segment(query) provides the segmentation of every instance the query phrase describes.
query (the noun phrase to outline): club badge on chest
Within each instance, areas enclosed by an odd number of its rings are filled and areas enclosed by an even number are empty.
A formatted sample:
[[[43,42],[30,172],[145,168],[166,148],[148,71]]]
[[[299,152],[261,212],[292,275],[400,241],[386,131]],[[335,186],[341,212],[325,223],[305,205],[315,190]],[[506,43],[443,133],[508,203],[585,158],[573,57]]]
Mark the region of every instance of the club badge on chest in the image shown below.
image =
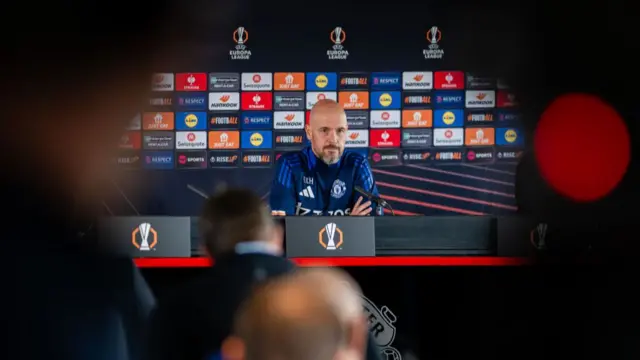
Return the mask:
[[[346,183],[338,179],[336,179],[333,184],[331,190],[331,196],[336,199],[340,199],[341,198],[345,195],[346,191]]]

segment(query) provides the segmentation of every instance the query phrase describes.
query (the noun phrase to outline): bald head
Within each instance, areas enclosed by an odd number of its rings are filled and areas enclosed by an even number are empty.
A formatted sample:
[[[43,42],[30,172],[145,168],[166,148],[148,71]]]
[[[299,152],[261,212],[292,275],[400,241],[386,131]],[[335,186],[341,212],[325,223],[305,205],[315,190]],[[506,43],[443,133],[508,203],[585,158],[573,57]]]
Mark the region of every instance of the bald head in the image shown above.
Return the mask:
[[[345,273],[335,270],[324,269],[302,270],[290,276],[272,282],[259,289],[241,309],[237,315],[234,333],[243,341],[245,349],[244,360],[263,359],[274,359],[291,360],[304,359],[315,360],[334,359],[337,353],[351,350],[353,342],[354,332],[358,332],[356,344],[364,346],[362,339],[366,340],[367,330],[357,284]],[[363,324],[362,328],[354,325],[354,323]]]
[[[311,110],[309,124],[306,128],[307,135],[311,142],[312,149],[316,156],[326,163],[330,165],[338,162],[344,150],[346,137],[347,125],[346,115],[342,106],[333,100],[328,99],[324,99],[317,102]]]

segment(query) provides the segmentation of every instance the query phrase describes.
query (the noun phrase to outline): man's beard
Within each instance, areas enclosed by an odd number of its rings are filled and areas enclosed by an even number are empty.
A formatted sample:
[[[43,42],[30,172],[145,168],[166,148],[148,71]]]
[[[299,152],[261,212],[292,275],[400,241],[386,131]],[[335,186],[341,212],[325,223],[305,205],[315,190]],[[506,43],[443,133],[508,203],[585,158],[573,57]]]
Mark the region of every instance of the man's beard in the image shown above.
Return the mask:
[[[321,159],[325,164],[330,165],[336,164],[339,160],[341,156],[341,152],[339,148],[337,147],[324,147]],[[336,150],[337,154],[335,155],[330,155],[324,152],[329,149]]]

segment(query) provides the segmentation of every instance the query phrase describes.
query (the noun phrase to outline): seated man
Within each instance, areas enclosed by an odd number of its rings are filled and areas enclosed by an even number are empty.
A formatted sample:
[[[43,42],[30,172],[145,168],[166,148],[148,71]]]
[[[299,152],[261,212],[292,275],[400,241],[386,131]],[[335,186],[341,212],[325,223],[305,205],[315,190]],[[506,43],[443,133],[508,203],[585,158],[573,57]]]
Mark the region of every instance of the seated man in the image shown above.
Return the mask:
[[[312,145],[298,152],[281,156],[275,171],[275,177],[270,194],[270,206],[274,216],[300,215],[304,216],[319,215],[337,216],[342,215],[365,216],[373,213],[372,203],[355,192],[356,186],[378,197],[379,195],[371,170],[365,157],[356,152],[345,151],[347,124],[346,115],[341,105],[334,101],[326,99],[318,101],[311,111],[309,123],[306,127],[306,133]]]

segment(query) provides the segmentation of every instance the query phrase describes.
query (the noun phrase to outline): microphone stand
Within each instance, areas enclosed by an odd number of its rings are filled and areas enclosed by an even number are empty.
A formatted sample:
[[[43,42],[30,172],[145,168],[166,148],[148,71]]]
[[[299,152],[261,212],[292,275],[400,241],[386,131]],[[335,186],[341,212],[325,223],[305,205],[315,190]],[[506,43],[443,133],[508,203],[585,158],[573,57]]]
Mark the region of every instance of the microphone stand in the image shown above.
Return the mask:
[[[372,199],[376,204],[376,215],[379,216],[383,215],[384,211],[384,209],[388,209],[393,217],[395,215],[394,211],[392,207],[388,202],[383,199],[379,198],[376,199]]]

